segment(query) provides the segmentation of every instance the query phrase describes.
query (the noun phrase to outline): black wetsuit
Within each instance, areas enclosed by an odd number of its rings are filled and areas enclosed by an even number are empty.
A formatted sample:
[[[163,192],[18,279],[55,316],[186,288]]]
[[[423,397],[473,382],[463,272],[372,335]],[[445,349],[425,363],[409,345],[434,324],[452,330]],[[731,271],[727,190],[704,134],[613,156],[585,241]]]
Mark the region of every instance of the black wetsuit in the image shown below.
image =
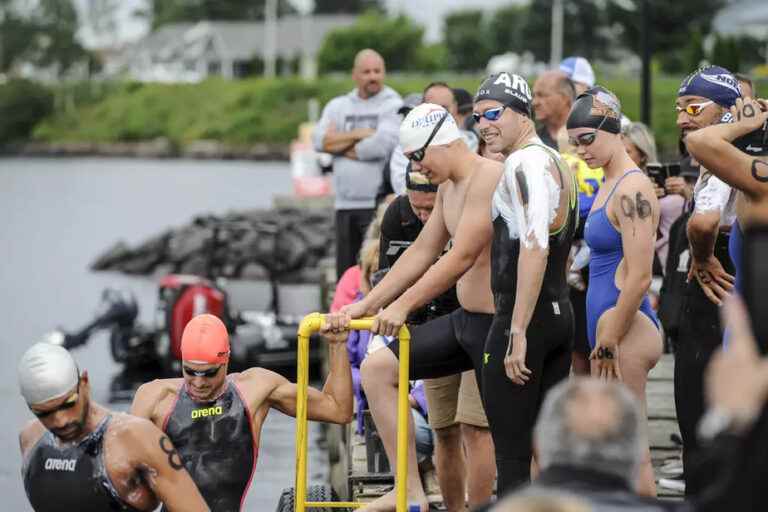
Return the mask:
[[[193,401],[183,384],[179,391],[177,400],[165,421],[163,428],[177,449],[186,468],[211,510],[218,512],[239,512],[250,483],[257,460],[257,446],[252,431],[251,414],[235,383],[228,376],[227,389],[215,401],[202,403]]]
[[[95,430],[78,443],[60,443],[50,431],[46,432],[27,455],[23,471],[25,491],[34,510],[40,512],[76,511],[80,512],[135,511],[139,510],[128,505],[120,498],[106,470],[104,459],[104,436],[112,416],[106,416]]]
[[[510,238],[507,222],[499,215],[494,220],[494,236],[491,253],[491,287],[494,297],[496,312],[486,343],[482,388],[489,391],[483,394],[484,403],[494,441],[498,474],[498,494],[502,495],[517,486],[529,482],[532,451],[532,431],[546,391],[569,375],[574,331],[574,321],[566,275],[566,267],[572,241],[578,222],[578,206],[575,179],[570,183],[565,181],[567,175],[559,165],[559,186],[571,192],[565,224],[556,232],[551,232],[549,237],[547,262],[539,297],[526,332],[527,345],[526,366],[532,372],[526,384],[521,386],[514,383],[506,376],[504,358],[510,346],[510,330],[518,279],[518,261],[521,249],[519,237]]]
[[[496,315],[469,312],[461,308],[421,325],[411,326],[410,379],[435,378],[475,369],[486,413],[494,440],[497,463],[499,494],[529,479],[532,429],[545,391],[569,374],[574,326],[566,275],[566,263],[578,221],[578,209],[576,181],[566,184],[562,178],[559,185],[568,187],[571,192],[568,216],[563,227],[556,233],[550,234],[547,267],[538,302],[527,332],[528,346],[526,364],[533,373],[526,386],[517,386],[507,378],[503,364],[509,338],[509,331],[516,287],[519,244],[507,238],[495,221],[492,255],[492,287],[497,311]],[[399,357],[399,341],[395,340],[387,346]],[[560,178],[566,175],[560,167]]]

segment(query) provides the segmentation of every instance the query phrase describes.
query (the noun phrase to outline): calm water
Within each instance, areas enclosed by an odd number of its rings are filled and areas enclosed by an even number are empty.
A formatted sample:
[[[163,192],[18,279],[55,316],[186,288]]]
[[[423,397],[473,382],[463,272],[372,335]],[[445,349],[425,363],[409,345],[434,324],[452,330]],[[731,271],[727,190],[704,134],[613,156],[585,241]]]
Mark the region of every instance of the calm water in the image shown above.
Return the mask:
[[[121,238],[131,245],[168,227],[185,224],[195,214],[271,206],[272,195],[291,193],[289,166],[282,162],[273,163],[85,158],[81,159],[50,159],[0,158],[0,345],[2,352],[0,359],[0,453],[6,453],[0,462],[0,494],[3,498],[2,511],[30,511],[19,475],[20,461],[17,438],[20,427],[31,418],[17,390],[15,365],[26,348],[55,326],[76,329],[92,318],[102,289],[110,285],[133,290],[140,302],[142,320],[151,321],[155,300],[155,282],[151,279],[127,277],[111,273],[90,273],[88,266],[95,256]],[[262,438],[257,471],[244,510],[273,511],[282,488],[293,484],[293,422],[275,411],[269,417]],[[110,380],[120,369],[111,360],[104,338],[97,336],[86,346],[73,351],[80,367],[90,372],[93,399],[106,404]],[[314,449],[313,479],[322,479],[325,469],[320,452]],[[128,404],[115,404],[112,409],[125,410]]]

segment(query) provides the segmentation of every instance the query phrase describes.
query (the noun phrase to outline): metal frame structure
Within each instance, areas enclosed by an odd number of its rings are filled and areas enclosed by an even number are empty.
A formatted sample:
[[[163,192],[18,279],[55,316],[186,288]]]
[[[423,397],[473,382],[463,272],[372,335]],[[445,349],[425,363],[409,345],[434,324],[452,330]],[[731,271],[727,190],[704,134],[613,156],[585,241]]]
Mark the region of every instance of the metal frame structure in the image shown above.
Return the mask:
[[[303,318],[298,329],[297,367],[296,453],[295,504],[295,512],[305,512],[308,507],[329,508],[357,508],[366,505],[361,502],[306,502],[307,488],[307,409],[309,356],[309,340],[311,335],[320,329],[325,320],[325,314],[311,313]],[[397,449],[397,461],[395,478],[396,492],[396,512],[407,512],[407,466],[408,418],[410,414],[410,407],[408,399],[409,389],[409,356],[410,334],[406,326],[402,326],[398,334],[400,348],[398,388]],[[373,322],[372,318],[351,320],[350,330],[369,330]]]

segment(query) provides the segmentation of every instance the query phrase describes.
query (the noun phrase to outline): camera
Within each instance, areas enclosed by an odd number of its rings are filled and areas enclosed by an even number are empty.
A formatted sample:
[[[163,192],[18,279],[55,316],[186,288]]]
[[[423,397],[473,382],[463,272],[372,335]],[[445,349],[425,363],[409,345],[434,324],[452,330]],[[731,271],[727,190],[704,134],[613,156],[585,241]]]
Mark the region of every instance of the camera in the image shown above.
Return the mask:
[[[762,127],[734,140],[732,144],[743,152],[753,156],[759,156],[768,155],[768,121],[765,122]]]
[[[656,183],[657,187],[664,188],[666,179],[670,177],[678,176],[680,175],[681,167],[679,163],[650,163],[646,165],[646,171],[649,178]]]

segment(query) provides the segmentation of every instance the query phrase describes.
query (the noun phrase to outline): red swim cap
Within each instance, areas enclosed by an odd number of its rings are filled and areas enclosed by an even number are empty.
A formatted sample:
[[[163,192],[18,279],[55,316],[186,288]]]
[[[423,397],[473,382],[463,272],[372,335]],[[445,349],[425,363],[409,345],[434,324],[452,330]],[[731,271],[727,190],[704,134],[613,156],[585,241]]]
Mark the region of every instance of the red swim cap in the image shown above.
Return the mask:
[[[202,314],[193,318],[186,326],[182,335],[181,346],[182,360],[192,362],[214,364],[222,364],[227,362],[229,358],[230,348],[228,333],[224,323],[216,316],[209,314]]]

